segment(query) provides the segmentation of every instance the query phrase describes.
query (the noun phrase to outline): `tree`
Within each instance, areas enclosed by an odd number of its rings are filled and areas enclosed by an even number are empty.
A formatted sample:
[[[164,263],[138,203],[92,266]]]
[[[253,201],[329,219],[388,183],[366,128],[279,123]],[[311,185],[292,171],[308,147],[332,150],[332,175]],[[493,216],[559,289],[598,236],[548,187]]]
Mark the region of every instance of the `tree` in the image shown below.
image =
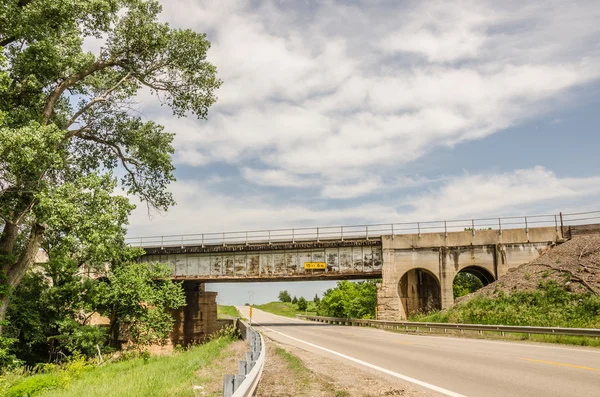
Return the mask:
[[[60,214],[53,207],[40,204],[51,200],[59,211],[68,211],[67,204],[62,202],[59,190],[67,183],[76,186],[89,177],[116,179],[110,171],[119,168],[120,187],[129,194],[138,196],[151,209],[165,210],[175,202],[166,187],[174,178],[171,158],[173,134],[165,132],[162,126],[146,120],[131,110],[133,97],[143,92],[149,92],[178,117],[190,113],[206,119],[208,109],[216,100],[214,93],[221,83],[216,77],[216,68],[205,60],[210,44],[204,35],[188,30],[174,29],[157,19],[162,8],[156,0],[13,0],[4,2],[0,10],[0,44],[4,49],[0,56],[0,292],[0,325],[4,319],[11,293],[18,286]],[[98,54],[85,52],[82,46],[85,38],[106,39]]]
[[[296,296],[294,296],[291,301],[292,304],[297,304],[298,300]]]
[[[86,355],[95,355],[97,347],[106,345],[106,333],[104,329],[90,325],[91,314],[98,310],[98,278],[107,278],[112,270],[125,266],[142,252],[138,249],[127,247],[124,242],[125,231],[124,227],[133,207],[125,197],[111,195],[117,183],[108,174],[103,176],[91,175],[80,178],[73,182],[66,182],[41,199],[37,205],[39,213],[52,213],[42,245],[50,260],[26,273],[21,283],[15,290],[8,311],[9,324],[6,333],[18,341],[13,349],[21,359],[31,364],[67,356],[76,352]]]
[[[286,290],[282,290],[284,291],[280,291],[279,294],[278,298],[280,302],[291,302],[292,300],[288,291]]]
[[[338,282],[335,288],[328,289],[323,295],[318,310],[319,315],[335,317],[370,318],[375,318],[375,308],[377,304],[377,280],[370,280],[358,282],[352,282],[344,280]]]
[[[298,309],[302,311],[306,311],[308,306],[308,303],[304,297],[300,297],[298,300],[297,305],[298,303]]]
[[[135,346],[144,346],[158,343],[162,344],[166,343],[169,333],[173,329],[174,319],[168,309],[175,309],[185,305],[185,297],[182,285],[171,281],[171,270],[167,265],[159,264],[136,263],[118,268],[110,275],[107,281],[103,281],[99,286],[99,312],[110,319],[110,337],[113,345],[117,345],[124,334]]]
[[[315,294],[315,298],[314,296],[313,301],[316,305],[319,305],[320,301],[320,299],[318,295],[319,294]]]

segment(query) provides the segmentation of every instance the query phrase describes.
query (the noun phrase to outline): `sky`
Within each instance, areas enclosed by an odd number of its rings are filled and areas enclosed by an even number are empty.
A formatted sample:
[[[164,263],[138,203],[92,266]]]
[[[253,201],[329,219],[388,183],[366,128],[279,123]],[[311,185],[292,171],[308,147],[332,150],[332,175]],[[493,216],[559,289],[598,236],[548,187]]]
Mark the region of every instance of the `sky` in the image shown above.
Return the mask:
[[[299,1],[220,1],[164,0],[161,18],[172,26],[206,33],[212,44],[207,57],[216,66],[223,83],[207,119],[177,118],[146,95],[139,103],[141,113],[176,133],[174,159],[177,181],[170,186],[178,205],[164,213],[148,213],[145,205],[139,205],[130,220],[129,236],[157,235],[330,225],[417,221],[600,210],[600,23],[599,1]],[[252,290],[255,304],[275,300],[280,289],[310,298],[335,284],[331,282],[263,283],[210,284],[207,289],[219,291],[219,303],[244,304]]]

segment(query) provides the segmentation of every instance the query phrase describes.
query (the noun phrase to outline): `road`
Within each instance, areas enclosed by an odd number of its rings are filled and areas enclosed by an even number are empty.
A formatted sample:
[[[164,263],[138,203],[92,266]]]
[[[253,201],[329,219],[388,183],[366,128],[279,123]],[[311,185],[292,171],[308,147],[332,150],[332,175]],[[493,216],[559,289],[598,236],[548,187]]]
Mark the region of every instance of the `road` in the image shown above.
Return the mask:
[[[480,397],[511,396],[537,397],[542,396],[600,396],[600,349],[572,347],[561,345],[522,343],[436,336],[398,334],[377,329],[323,324],[283,317],[253,309],[253,321],[260,331],[270,338],[285,344],[291,344],[308,351],[341,360],[409,382],[435,395]],[[238,307],[241,313],[248,318],[248,307]]]

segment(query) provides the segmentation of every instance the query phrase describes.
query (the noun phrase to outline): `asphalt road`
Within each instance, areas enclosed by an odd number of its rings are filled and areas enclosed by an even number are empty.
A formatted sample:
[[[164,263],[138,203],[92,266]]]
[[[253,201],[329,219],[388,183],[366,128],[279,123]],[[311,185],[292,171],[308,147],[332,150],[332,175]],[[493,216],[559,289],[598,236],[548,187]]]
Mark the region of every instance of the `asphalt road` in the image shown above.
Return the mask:
[[[578,396],[600,396],[600,349],[583,348],[558,345],[495,341],[437,336],[405,335],[376,329],[324,324],[283,317],[253,309],[253,321],[261,332],[279,342],[293,345],[312,352],[341,360],[409,382],[435,394],[458,397],[507,396]],[[249,317],[248,307],[237,307],[245,317]]]

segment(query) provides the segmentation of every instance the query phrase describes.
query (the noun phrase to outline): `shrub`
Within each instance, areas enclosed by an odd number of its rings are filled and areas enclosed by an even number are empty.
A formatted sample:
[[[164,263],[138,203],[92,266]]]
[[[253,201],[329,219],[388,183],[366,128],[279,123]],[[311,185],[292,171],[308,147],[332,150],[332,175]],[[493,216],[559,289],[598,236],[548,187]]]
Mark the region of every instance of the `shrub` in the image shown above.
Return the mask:
[[[288,291],[286,290],[282,290],[284,291],[280,291],[278,298],[280,302],[291,302],[292,300]]]
[[[308,306],[308,303],[304,297],[300,297],[298,300],[298,309],[302,311],[306,311]]]

